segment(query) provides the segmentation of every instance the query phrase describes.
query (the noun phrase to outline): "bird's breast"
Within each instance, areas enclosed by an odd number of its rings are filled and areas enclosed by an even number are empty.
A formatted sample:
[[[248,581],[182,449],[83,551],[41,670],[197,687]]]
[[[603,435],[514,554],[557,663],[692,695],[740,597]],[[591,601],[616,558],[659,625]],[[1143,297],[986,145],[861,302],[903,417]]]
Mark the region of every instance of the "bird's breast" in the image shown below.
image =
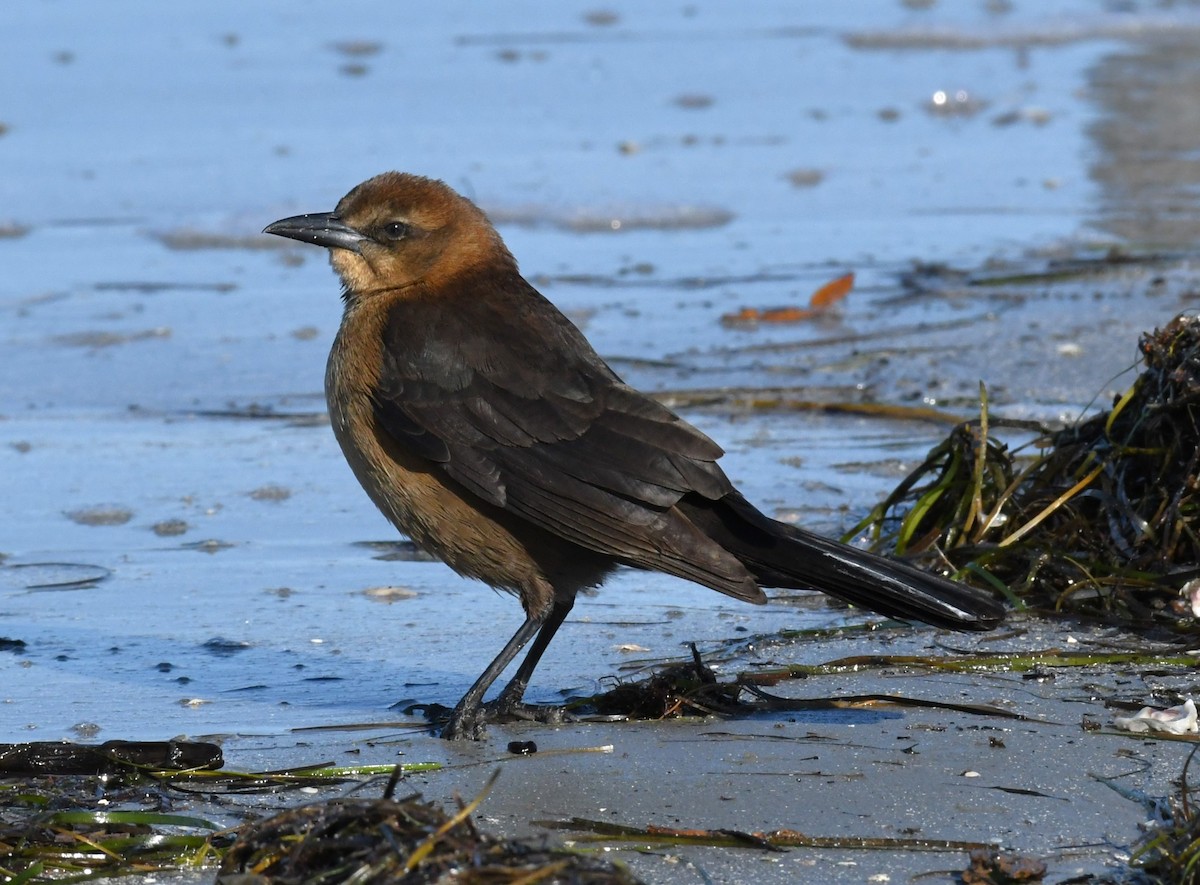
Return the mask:
[[[348,313],[331,349],[325,379],[327,403],[333,431],[355,476],[373,502],[393,524],[421,548],[443,560],[456,571],[519,594],[528,613],[545,614],[553,594],[543,572],[543,564],[531,556],[522,533],[514,530],[513,518],[475,497],[449,478],[440,465],[432,463],[390,435],[376,419],[374,403],[383,357],[383,328],[372,323],[370,316]]]
[[[325,375],[325,392],[332,429],[350,467],[369,497],[392,522],[412,536],[420,530],[414,523],[421,516],[420,486],[429,483],[429,466],[416,456],[399,449],[378,426],[373,401],[379,382],[383,359],[383,327],[369,311],[348,309],[330,352]]]

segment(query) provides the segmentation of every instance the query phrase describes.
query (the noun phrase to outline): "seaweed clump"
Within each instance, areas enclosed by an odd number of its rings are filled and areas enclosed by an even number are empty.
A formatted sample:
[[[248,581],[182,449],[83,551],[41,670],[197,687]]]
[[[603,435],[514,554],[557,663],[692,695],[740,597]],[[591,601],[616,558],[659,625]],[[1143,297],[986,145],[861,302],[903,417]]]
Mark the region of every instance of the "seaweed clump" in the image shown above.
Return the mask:
[[[1200,337],[1200,318],[1183,314],[1139,341],[1143,366],[1133,384],[1107,410],[1057,432],[1029,423],[990,419],[984,390],[980,419],[960,424],[853,532],[869,531],[877,548],[934,556],[960,572],[1004,592],[1015,603],[1049,609],[1101,615],[1135,626],[1161,622],[1194,627],[1199,612],[1179,594],[1200,572]],[[1030,445],[1040,452],[1019,459],[993,433],[997,428],[1037,432]]]
[[[601,717],[613,715],[635,719],[654,720],[686,715],[704,715],[744,712],[745,708],[740,699],[742,685],[719,682],[716,675],[702,660],[696,646],[691,644],[691,660],[662,668],[645,680],[622,682],[605,692],[586,699],[581,702]]]
[[[386,795],[380,799],[343,799],[300,807],[241,828],[237,840],[224,857],[216,882],[226,885],[252,883],[357,883],[444,883],[450,885],[502,885],[506,883],[558,883],[562,885],[637,885],[641,883],[624,866],[559,848],[537,846],[514,840],[506,840],[479,833],[469,816],[482,797],[450,816],[418,796],[396,801]]]

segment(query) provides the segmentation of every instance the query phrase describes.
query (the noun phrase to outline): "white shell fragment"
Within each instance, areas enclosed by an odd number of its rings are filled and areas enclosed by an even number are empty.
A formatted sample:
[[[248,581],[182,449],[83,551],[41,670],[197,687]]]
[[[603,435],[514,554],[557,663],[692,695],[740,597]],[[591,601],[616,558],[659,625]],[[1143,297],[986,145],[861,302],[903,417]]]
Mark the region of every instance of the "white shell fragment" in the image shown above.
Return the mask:
[[[1200,619],[1200,579],[1195,579],[1185,584],[1181,589],[1180,593],[1189,603],[1194,616]]]
[[[1114,718],[1114,726],[1119,729],[1137,733],[1144,733],[1152,731],[1176,734],[1196,733],[1198,730],[1196,705],[1190,697],[1184,704],[1163,710],[1145,707],[1133,716]]]

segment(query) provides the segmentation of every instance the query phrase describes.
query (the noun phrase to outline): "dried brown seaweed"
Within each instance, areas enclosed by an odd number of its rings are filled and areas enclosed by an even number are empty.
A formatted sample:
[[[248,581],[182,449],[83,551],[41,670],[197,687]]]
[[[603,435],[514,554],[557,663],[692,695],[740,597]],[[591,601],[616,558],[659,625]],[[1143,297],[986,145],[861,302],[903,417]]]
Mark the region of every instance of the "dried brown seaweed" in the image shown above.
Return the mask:
[[[226,852],[217,881],[229,883],[253,880],[287,885],[303,883],[434,883],[461,885],[495,885],[538,882],[577,885],[636,885],[639,881],[621,865],[564,849],[496,838],[478,832],[469,816],[495,780],[495,775],[478,798],[451,816],[416,796],[397,801],[386,795],[380,799],[343,799],[300,807],[241,828],[236,843]]]

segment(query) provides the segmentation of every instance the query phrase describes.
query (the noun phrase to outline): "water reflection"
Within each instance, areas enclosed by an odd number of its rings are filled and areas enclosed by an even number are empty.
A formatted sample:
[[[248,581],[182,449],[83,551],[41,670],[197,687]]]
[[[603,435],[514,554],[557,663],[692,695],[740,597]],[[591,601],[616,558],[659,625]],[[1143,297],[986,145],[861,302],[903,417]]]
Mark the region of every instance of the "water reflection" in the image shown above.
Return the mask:
[[[1103,115],[1088,130],[1099,151],[1089,171],[1101,190],[1093,224],[1104,231],[1136,243],[1166,248],[1193,246],[1200,238],[1200,48],[1195,37],[1134,43],[1099,60],[1088,73],[1093,100]]]

